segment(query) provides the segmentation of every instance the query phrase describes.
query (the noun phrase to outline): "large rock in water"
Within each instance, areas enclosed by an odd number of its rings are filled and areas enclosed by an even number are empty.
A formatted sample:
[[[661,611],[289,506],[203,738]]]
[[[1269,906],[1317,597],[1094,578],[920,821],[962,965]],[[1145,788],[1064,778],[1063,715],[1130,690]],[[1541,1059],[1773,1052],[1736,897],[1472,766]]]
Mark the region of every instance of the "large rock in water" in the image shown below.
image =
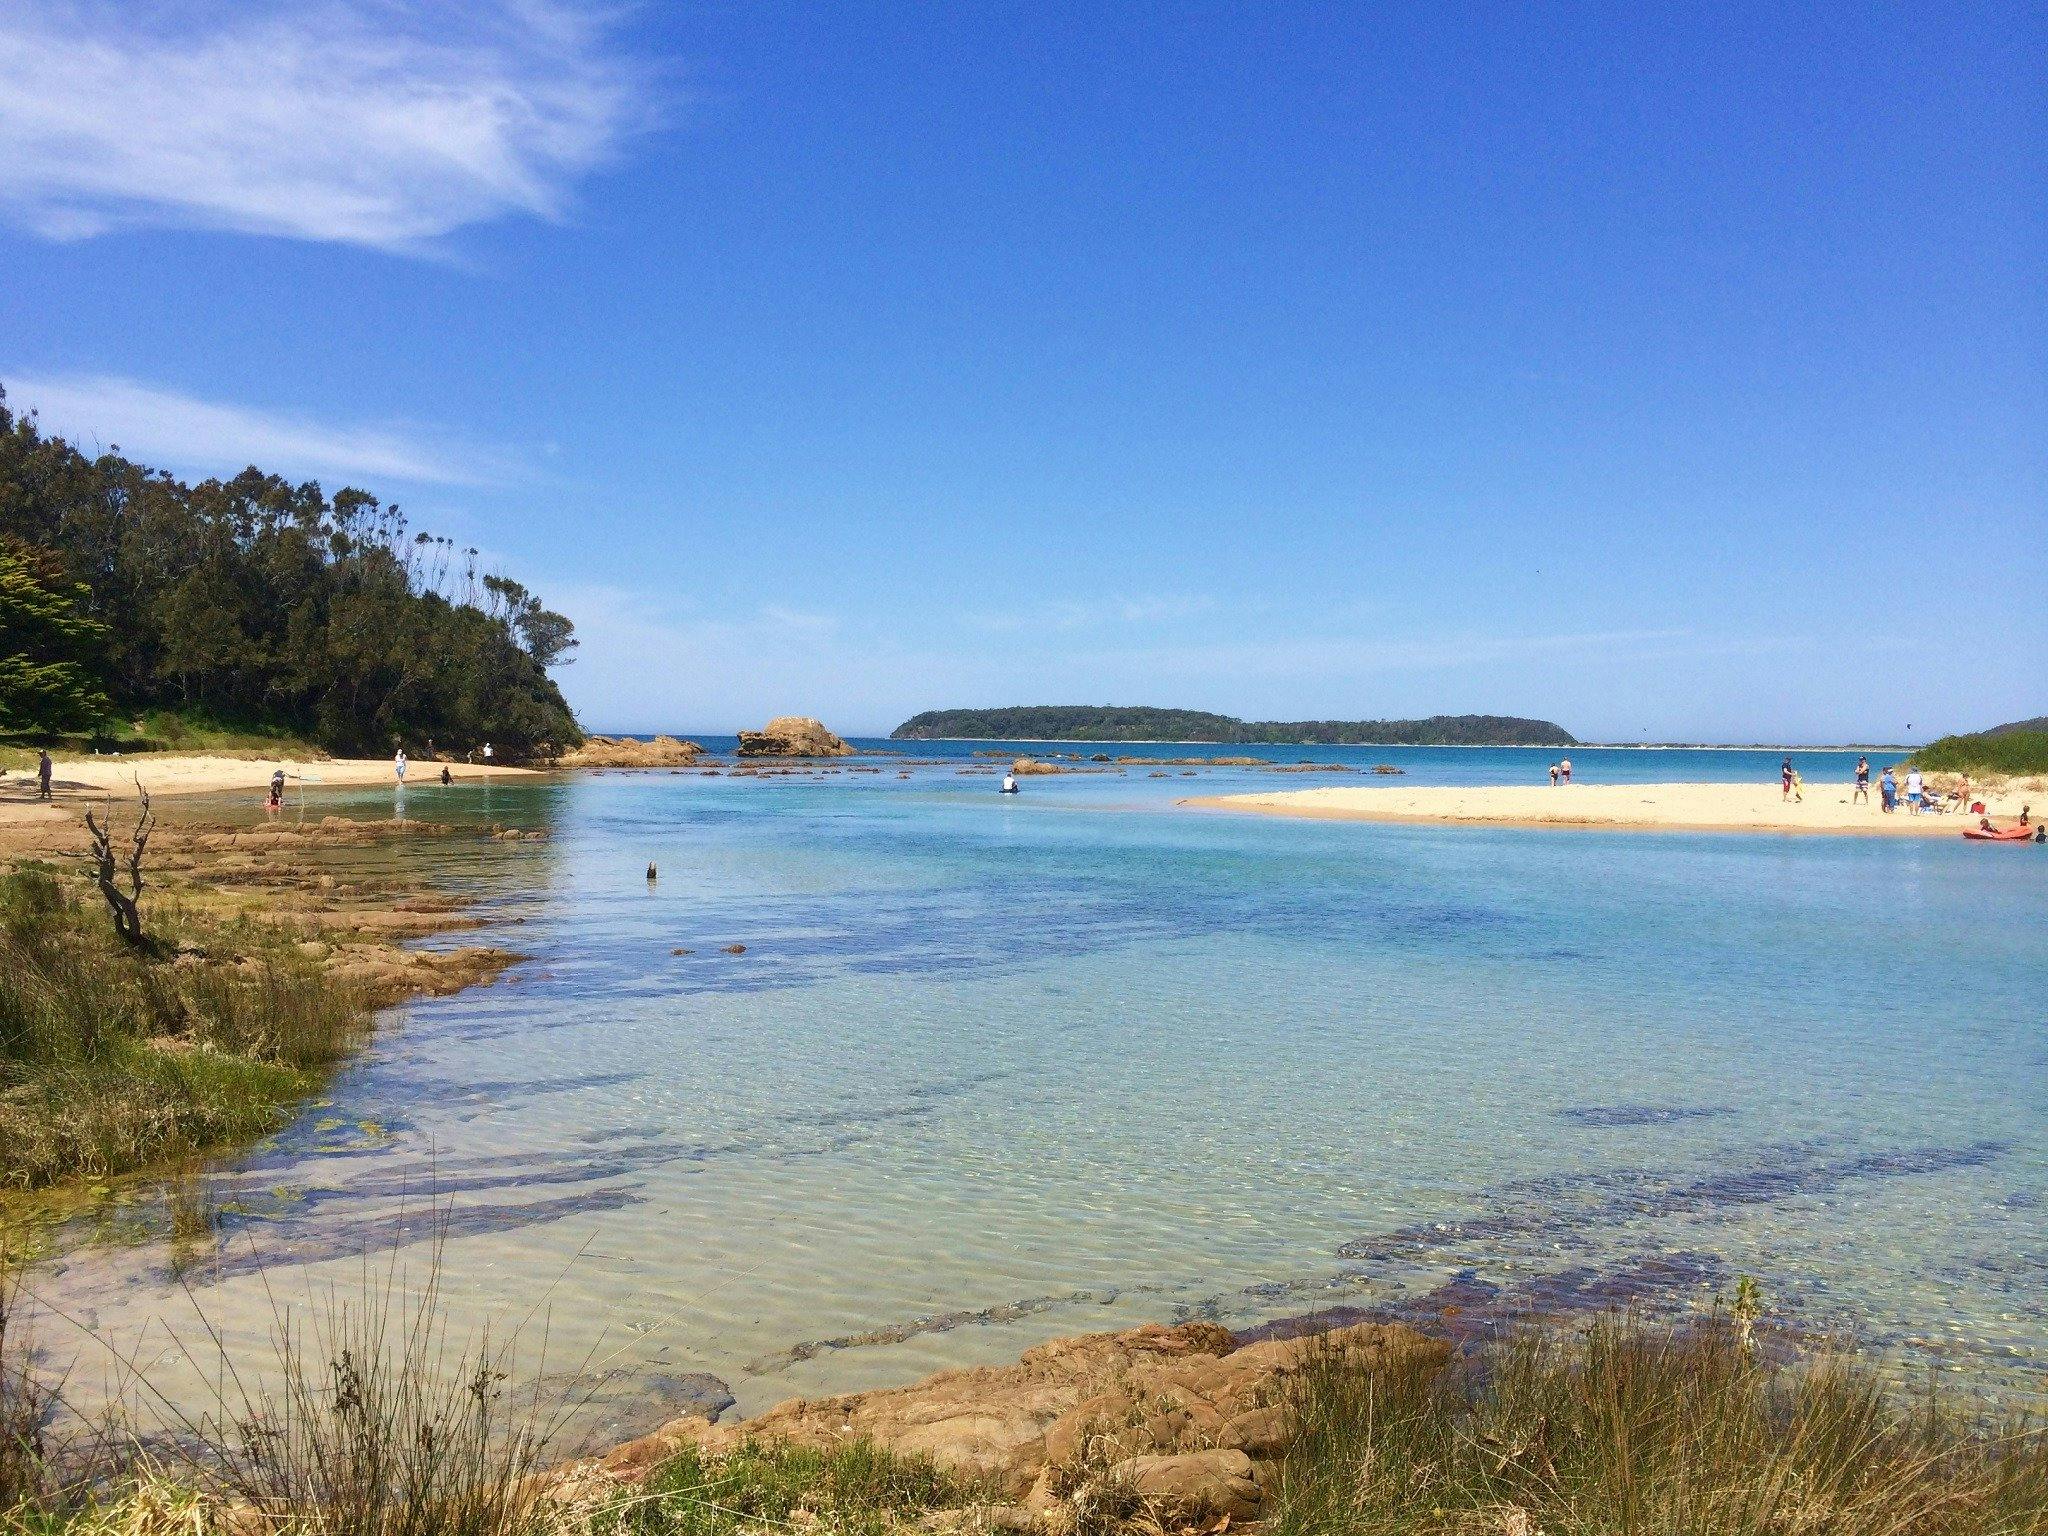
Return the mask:
[[[738,755],[748,757],[835,757],[853,755],[855,749],[816,719],[807,717],[784,716],[771,719],[761,731],[738,733]]]
[[[588,736],[582,746],[561,755],[557,765],[567,767],[657,767],[688,766],[694,764],[704,751],[699,744],[659,734],[649,742],[627,737]]]
[[[1400,1325],[1361,1324],[1311,1336],[1240,1344],[1226,1329],[1207,1322],[1060,1339],[1028,1351],[1015,1365],[944,1371],[908,1387],[786,1402],[751,1420],[724,1424],[684,1417],[591,1463],[617,1479],[635,1480],[687,1445],[716,1457],[753,1438],[823,1449],[861,1438],[897,1454],[922,1456],[951,1474],[979,1482],[1041,1512],[1105,1476],[1164,1512],[1249,1516],[1260,1502],[1262,1481],[1295,1436],[1287,1380],[1320,1358],[1341,1357],[1369,1370],[1409,1361],[1441,1363],[1449,1346]]]

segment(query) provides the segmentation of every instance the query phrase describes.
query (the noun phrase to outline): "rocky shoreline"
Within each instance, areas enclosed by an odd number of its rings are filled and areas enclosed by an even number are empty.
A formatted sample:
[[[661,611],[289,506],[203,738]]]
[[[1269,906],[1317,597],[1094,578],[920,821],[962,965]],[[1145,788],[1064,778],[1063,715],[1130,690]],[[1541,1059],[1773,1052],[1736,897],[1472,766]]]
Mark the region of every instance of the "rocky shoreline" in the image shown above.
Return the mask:
[[[919,1458],[984,1495],[957,1515],[985,1529],[1054,1529],[1061,1506],[1096,1484],[1120,1486],[1167,1518],[1256,1518],[1297,1429],[1289,1398],[1289,1381],[1323,1360],[1376,1371],[1400,1364],[1437,1365],[1449,1358],[1450,1345],[1400,1324],[1362,1323],[1304,1335],[1244,1340],[1214,1323],[1195,1322],[1057,1339],[1027,1351],[1013,1365],[941,1371],[909,1386],[786,1402],[750,1420],[727,1423],[699,1414],[679,1418],[602,1455],[573,1462],[552,1476],[554,1495],[563,1501],[587,1499],[594,1489],[636,1484],[685,1449],[715,1458],[760,1441],[827,1451],[860,1440],[894,1455]]]

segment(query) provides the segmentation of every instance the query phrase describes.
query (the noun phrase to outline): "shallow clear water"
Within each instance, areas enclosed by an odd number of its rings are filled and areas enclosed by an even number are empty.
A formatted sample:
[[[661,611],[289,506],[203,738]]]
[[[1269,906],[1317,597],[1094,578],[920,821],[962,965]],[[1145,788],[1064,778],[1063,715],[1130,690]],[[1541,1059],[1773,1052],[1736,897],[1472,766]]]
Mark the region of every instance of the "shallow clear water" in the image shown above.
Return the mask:
[[[293,1130],[231,1169],[221,1249],[174,1280],[167,1246],[76,1247],[35,1283],[89,1329],[131,1340],[161,1319],[189,1337],[197,1314],[250,1348],[272,1325],[272,1297],[359,1275],[363,1242],[420,1242],[432,1198],[451,1204],[443,1281],[457,1326],[546,1308],[552,1359],[578,1363],[591,1348],[660,1396],[683,1371],[715,1372],[750,1411],[787,1395],[904,1380],[941,1365],[1002,1358],[1053,1334],[1200,1313],[1235,1325],[1332,1306],[1499,1309],[1709,1300],[1753,1272],[1782,1316],[2033,1392],[2048,1351],[2048,857],[1951,841],[1347,825],[1185,811],[1174,797],[1288,783],[1255,771],[1039,778],[1013,799],[961,770],[971,746],[912,744],[936,766],[767,780],[626,772],[408,793],[407,815],[546,827],[545,844],[416,846],[534,958],[494,986],[411,1006]],[[1554,753],[1376,748],[1260,754],[1402,765],[1424,782],[1531,781]],[[1573,751],[1582,780],[1775,777],[1777,753]],[[1846,777],[1853,754],[1800,754],[1811,794]],[[316,806],[387,815],[392,796],[355,792]]]

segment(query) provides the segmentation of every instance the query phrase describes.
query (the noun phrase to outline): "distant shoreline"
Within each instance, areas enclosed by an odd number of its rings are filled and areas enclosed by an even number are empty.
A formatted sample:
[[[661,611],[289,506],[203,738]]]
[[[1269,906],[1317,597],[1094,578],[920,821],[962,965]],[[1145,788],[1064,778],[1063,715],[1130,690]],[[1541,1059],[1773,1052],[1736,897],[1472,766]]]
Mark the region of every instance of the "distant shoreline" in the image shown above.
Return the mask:
[[[1580,742],[1566,748],[1541,743],[1365,742],[1235,742],[1214,738],[1125,738],[1110,740],[1064,737],[858,737],[854,740],[883,740],[902,744],[933,743],[1115,746],[1124,745],[1225,746],[1245,748],[1323,748],[1544,751],[1568,756],[1572,751],[1854,752],[1886,752],[1909,753],[1919,749],[1901,744],[1781,744],[1615,743]]]

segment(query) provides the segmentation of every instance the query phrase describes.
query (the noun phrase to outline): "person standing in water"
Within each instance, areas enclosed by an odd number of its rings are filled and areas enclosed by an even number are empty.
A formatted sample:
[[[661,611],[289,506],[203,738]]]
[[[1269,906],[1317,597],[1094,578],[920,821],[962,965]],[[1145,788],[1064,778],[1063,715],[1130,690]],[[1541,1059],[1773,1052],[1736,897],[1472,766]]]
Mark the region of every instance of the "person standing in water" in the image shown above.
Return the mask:
[[[280,811],[283,799],[286,777],[284,769],[280,767],[273,772],[270,780],[267,805],[267,810],[273,813]]]

